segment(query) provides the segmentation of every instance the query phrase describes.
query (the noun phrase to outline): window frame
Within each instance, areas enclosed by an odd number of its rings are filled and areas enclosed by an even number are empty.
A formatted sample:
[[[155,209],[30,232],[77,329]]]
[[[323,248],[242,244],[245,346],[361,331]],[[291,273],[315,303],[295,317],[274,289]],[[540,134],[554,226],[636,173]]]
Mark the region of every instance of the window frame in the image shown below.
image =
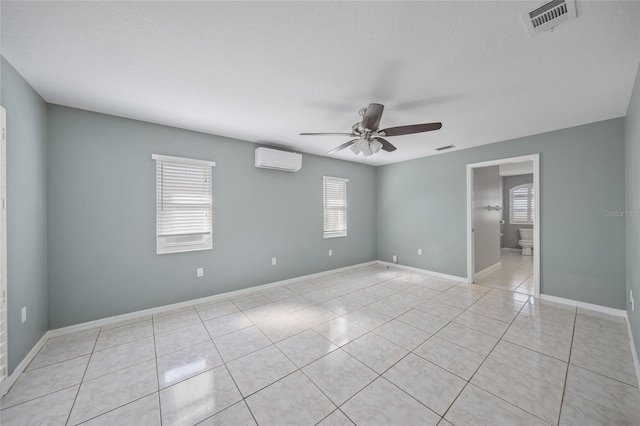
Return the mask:
[[[213,246],[213,216],[212,169],[217,164],[212,161],[162,155],[152,154],[152,159],[156,161],[156,255],[205,250],[210,250]],[[190,190],[195,193],[201,190],[205,201],[202,205],[208,218],[208,224],[204,220],[205,226],[202,232],[190,232],[166,234],[167,230],[163,231],[161,223],[164,223],[165,217],[162,208],[164,198],[170,195],[164,192],[164,183],[167,178],[163,168],[167,164],[175,169],[181,165],[192,170],[199,167],[203,169],[202,180],[191,184]],[[182,209],[182,213],[197,210],[192,208]],[[178,220],[183,220],[187,217],[179,217]],[[189,203],[182,203],[188,206]]]
[[[516,225],[534,225],[534,215],[535,209],[534,205],[535,201],[534,184],[532,183],[526,183],[519,185],[515,186],[509,189],[509,224]],[[527,210],[527,220],[520,220],[514,219],[514,192],[525,187],[527,190],[526,200]],[[517,197],[522,199],[523,197]]]
[[[347,184],[350,179],[328,176],[323,176],[323,239],[346,237],[348,236],[348,195]],[[344,196],[343,200],[332,200],[335,203],[344,205],[328,206],[327,200],[328,194],[327,195],[328,184],[341,185]],[[343,216],[337,220],[344,223],[343,229],[333,228],[328,226],[328,210],[337,210]]]

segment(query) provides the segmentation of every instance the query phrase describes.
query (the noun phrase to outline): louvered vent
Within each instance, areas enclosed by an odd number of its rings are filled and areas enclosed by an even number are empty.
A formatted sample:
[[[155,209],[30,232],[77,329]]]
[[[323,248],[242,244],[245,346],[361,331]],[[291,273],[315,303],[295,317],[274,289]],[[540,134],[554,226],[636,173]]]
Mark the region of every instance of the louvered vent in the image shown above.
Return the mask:
[[[528,13],[522,15],[524,23],[531,38],[545,31],[551,30],[562,23],[575,19],[577,16],[575,4],[575,0],[554,0]]]

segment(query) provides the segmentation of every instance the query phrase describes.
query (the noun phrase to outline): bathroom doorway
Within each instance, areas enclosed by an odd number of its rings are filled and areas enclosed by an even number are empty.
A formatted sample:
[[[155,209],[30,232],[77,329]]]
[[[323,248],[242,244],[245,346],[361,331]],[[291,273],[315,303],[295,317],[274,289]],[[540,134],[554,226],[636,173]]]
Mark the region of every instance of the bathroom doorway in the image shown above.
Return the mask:
[[[524,156],[501,159],[467,165],[467,282],[481,282],[492,275],[498,279],[505,279],[504,283],[496,283],[496,287],[518,291],[515,284],[518,280],[523,279],[523,288],[530,288],[534,296],[540,297],[540,255],[541,251],[540,228],[540,186],[539,153]],[[518,205],[526,205],[529,209],[519,210]],[[501,186],[507,181],[510,191]],[[527,271],[531,271],[533,275],[527,278]]]

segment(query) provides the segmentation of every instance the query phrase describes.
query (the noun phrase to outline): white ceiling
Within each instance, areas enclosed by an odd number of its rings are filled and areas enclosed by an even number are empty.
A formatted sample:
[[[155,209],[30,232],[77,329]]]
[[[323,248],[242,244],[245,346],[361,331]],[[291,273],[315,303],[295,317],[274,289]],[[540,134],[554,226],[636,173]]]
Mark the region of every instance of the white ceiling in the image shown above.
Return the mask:
[[[299,137],[298,132],[348,132],[359,117],[357,111],[372,101],[386,105],[381,127],[438,121],[443,123],[442,131],[390,138],[399,150],[367,157],[368,164],[380,165],[436,154],[433,148],[453,144],[459,149],[564,128],[625,115],[640,57],[640,1],[577,1],[578,19],[530,40],[519,15],[540,6],[545,1],[341,2],[18,2],[1,1],[1,53],[48,102],[261,143],[271,144],[320,155],[349,139],[341,136]],[[353,161],[362,161],[347,149],[332,156]]]

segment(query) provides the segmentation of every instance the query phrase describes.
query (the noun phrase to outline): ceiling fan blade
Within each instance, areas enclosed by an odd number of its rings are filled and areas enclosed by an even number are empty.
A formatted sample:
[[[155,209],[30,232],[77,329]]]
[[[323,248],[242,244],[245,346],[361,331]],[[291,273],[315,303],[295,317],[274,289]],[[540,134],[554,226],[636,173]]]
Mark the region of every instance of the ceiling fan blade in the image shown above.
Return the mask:
[[[343,144],[327,152],[327,154],[331,154],[348,147],[359,140],[360,139],[354,139]]]
[[[358,136],[351,133],[334,133],[328,132],[330,133],[301,133],[298,135],[327,135],[346,136]]]
[[[385,105],[375,103],[371,103],[367,108],[365,113],[362,119],[362,127],[369,130],[374,131],[378,130],[379,125],[383,111]]]
[[[434,123],[420,124],[401,126],[384,129],[379,131],[380,133],[384,133],[385,136],[395,136],[411,134],[431,131],[438,130],[442,127],[442,123],[438,122]]]
[[[382,149],[388,152],[391,152],[396,150],[397,148],[392,144],[386,140],[380,137],[372,137],[372,139],[374,139],[382,143]]]

